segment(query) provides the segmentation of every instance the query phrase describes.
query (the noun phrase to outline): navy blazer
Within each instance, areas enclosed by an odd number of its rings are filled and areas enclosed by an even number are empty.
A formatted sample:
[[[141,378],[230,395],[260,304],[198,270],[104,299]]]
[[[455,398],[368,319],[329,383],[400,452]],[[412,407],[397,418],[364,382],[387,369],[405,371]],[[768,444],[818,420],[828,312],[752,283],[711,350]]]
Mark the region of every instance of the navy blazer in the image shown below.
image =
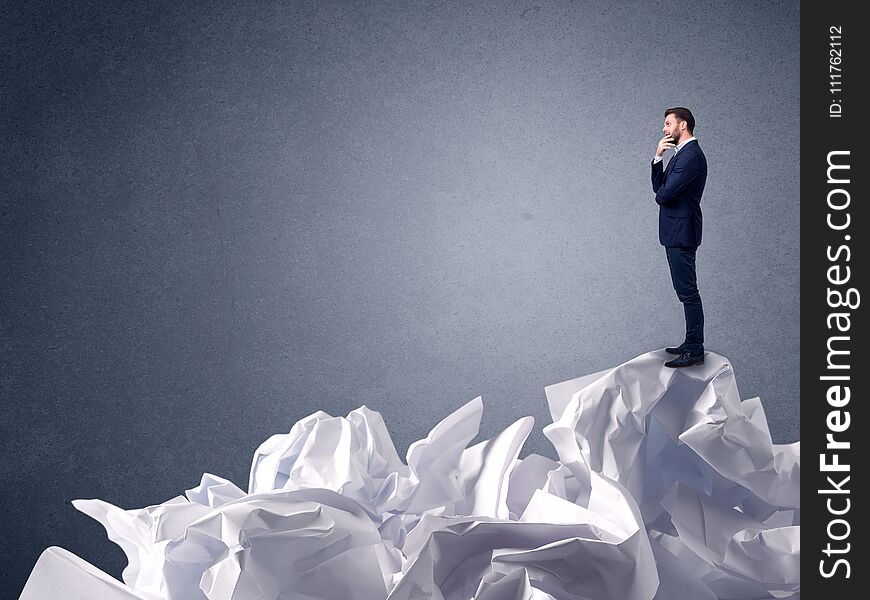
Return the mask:
[[[702,230],[702,215],[700,203],[707,176],[707,164],[705,156],[696,139],[685,144],[670,160],[667,169],[663,170],[663,161],[652,164],[652,185],[656,201],[659,205],[659,241],[664,246],[685,246],[696,247],[701,244]]]

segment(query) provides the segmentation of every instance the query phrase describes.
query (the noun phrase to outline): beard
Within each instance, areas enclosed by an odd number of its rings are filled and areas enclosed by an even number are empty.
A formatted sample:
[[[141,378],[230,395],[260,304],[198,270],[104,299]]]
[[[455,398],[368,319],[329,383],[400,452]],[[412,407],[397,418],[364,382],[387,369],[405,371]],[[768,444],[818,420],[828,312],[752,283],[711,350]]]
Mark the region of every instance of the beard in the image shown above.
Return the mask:
[[[681,135],[681,131],[675,131],[671,136],[673,138],[673,142],[676,146],[680,141]]]

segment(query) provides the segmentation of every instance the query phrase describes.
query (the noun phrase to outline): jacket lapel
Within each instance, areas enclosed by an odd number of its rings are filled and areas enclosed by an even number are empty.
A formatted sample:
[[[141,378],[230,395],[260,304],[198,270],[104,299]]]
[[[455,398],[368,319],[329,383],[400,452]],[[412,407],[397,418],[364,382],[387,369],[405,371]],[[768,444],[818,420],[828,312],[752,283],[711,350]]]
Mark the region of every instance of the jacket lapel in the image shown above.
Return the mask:
[[[697,140],[693,140],[683,146],[681,150],[672,156],[667,165],[664,172],[665,176],[670,170],[671,165],[673,164],[677,157],[682,155],[689,148],[689,144]]]
[[[665,168],[664,173],[665,177],[669,172],[670,168],[676,159],[677,155],[681,153],[676,153],[678,154],[673,155]]]

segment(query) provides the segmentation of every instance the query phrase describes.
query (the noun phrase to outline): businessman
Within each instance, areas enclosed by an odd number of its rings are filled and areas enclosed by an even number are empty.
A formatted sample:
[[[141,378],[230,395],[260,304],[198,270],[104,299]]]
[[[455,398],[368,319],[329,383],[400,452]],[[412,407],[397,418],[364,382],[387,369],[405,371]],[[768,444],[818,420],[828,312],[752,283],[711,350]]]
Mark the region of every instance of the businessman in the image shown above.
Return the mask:
[[[701,242],[702,228],[702,215],[700,203],[707,176],[707,165],[705,156],[693,134],[695,120],[690,110],[682,106],[666,109],[663,130],[664,136],[659,142],[652,163],[652,186],[659,209],[659,241],[665,248],[673,286],[684,309],[686,325],[685,339],[679,346],[666,348],[666,352],[678,356],[665,363],[665,367],[680,368],[704,363],[704,320],[702,304],[696,281],[696,251]],[[675,152],[668,163],[667,168],[663,168],[663,154],[672,147]]]

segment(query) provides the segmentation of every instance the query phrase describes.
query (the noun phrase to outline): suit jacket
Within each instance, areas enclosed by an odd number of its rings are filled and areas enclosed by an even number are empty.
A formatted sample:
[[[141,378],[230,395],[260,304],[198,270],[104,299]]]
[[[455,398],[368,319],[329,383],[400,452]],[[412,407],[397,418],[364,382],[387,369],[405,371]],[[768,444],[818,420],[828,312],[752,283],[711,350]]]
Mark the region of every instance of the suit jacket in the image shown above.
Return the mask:
[[[685,144],[670,160],[667,169],[663,169],[663,161],[652,164],[652,185],[656,201],[659,205],[659,241],[664,246],[687,246],[696,247],[700,245],[702,234],[702,215],[700,203],[707,176],[707,164],[705,156],[696,139]]]

